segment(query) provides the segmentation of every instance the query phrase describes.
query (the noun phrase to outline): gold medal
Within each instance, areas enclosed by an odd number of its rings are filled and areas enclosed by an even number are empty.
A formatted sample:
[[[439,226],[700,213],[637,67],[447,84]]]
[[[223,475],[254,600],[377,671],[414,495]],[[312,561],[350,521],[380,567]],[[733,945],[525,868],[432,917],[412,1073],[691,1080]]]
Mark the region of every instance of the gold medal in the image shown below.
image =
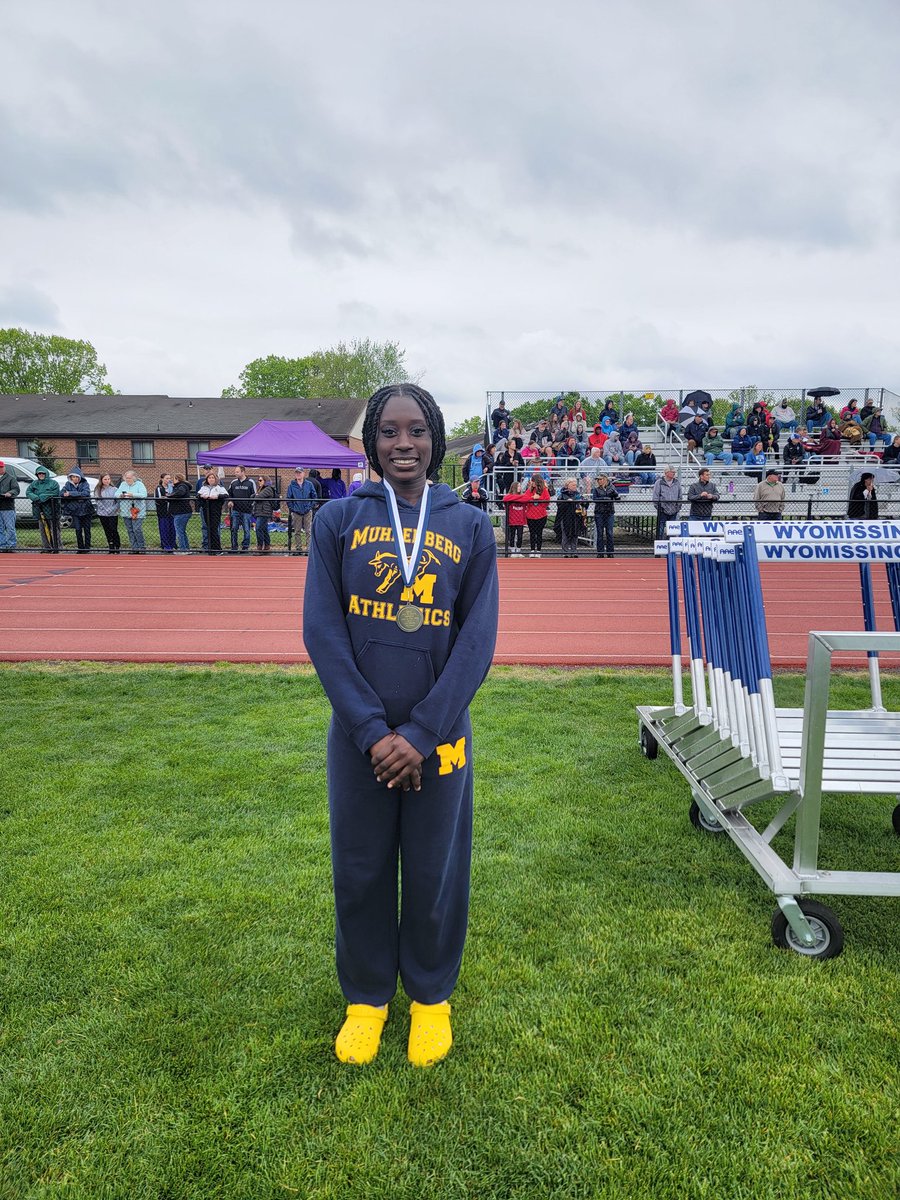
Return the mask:
[[[416,631],[421,628],[424,622],[424,615],[421,609],[415,605],[411,604],[407,604],[402,606],[397,610],[396,619],[397,626],[404,632],[410,633]]]

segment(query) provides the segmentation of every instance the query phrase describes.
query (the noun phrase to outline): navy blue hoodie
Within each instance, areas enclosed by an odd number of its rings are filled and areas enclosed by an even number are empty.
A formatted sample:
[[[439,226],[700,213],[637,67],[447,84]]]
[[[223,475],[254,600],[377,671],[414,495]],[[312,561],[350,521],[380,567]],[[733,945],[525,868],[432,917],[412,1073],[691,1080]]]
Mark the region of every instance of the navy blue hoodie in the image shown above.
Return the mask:
[[[347,499],[324,506],[313,524],[304,600],[303,629],[304,642],[342,729],[362,754],[393,729],[406,738],[426,759],[450,737],[489,670],[496,641],[498,602],[496,543],[491,523],[481,511],[461,502],[446,484],[433,485],[429,524],[411,594],[404,584],[397,559],[384,488],[380,482],[367,482]],[[396,625],[397,608],[413,599],[423,611],[426,623],[414,633],[405,633]],[[397,497],[408,553],[420,511]]]

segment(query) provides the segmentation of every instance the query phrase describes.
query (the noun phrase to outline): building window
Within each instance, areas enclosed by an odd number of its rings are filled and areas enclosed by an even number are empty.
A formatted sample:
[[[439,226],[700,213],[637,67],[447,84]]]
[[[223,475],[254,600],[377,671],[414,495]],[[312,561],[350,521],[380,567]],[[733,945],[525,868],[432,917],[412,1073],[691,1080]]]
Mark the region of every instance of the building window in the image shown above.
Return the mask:
[[[35,439],[17,439],[17,457],[34,460]]]
[[[95,440],[76,440],[76,457],[79,463],[88,463],[92,464],[99,463],[99,443]]]
[[[132,441],[132,442],[132,462],[135,464],[153,464],[155,460],[154,455],[154,441]]]
[[[203,454],[209,451],[210,447],[208,441],[193,441],[189,440],[187,443],[187,458],[190,463],[195,463],[199,455]]]

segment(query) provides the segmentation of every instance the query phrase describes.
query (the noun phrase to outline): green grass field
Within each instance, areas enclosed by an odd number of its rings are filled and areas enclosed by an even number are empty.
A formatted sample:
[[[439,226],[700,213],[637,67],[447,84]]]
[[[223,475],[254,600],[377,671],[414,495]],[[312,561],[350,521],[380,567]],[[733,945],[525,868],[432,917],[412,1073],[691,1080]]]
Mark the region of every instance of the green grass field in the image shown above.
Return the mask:
[[[668,699],[663,675],[497,669],[475,703],[476,838],[470,939],[454,1004],[456,1045],[448,1061],[427,1072],[405,1063],[406,1007],[398,995],[377,1061],[368,1068],[342,1067],[331,1052],[343,1007],[334,976],[323,746],[328,710],[314,675],[303,668],[0,667],[4,714],[0,968],[0,1198],[267,1200],[271,1198],[707,1198],[721,1200],[893,1199],[900,1190],[898,986],[900,901],[835,897],[848,942],[843,956],[821,964],[772,948],[768,931],[775,900],[729,840],[699,833],[687,822],[688,788],[665,757],[649,763],[638,752],[633,706]],[[822,832],[825,865],[894,871],[900,856],[887,798],[829,798]],[[834,703],[865,704],[863,678],[843,677]],[[777,680],[780,701],[801,703],[801,677]],[[885,701],[900,707],[900,679],[885,679]]]

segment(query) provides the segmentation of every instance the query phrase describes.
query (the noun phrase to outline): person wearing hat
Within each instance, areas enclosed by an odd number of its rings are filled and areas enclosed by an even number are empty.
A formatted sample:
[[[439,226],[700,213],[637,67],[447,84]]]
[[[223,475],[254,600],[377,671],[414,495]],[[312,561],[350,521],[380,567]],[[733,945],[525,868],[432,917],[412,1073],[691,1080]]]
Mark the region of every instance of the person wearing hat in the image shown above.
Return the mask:
[[[90,487],[80,468],[76,464],[68,474],[66,483],[62,486],[61,497],[63,508],[75,531],[78,553],[88,553],[91,548],[91,527],[94,514],[94,509],[90,495]]]
[[[293,554],[302,555],[308,552],[313,513],[318,497],[315,487],[307,477],[305,468],[299,466],[294,469],[294,477],[288,486],[286,493],[287,506],[289,511],[289,538]]]
[[[0,459],[0,553],[13,552],[17,547],[15,500],[20,491],[18,480],[12,468],[7,468],[4,462]]]
[[[765,478],[756,485],[753,498],[757,512],[757,518],[762,520],[771,521],[780,519],[784,511],[786,493],[784,485],[781,481],[780,472],[777,466],[773,464],[767,467]]]
[[[41,537],[41,553],[58,553],[60,546],[59,520],[60,510],[60,489],[58,483],[50,478],[48,469],[42,465],[37,468],[34,479],[26,488],[26,497],[32,501],[32,512],[39,526]]]

